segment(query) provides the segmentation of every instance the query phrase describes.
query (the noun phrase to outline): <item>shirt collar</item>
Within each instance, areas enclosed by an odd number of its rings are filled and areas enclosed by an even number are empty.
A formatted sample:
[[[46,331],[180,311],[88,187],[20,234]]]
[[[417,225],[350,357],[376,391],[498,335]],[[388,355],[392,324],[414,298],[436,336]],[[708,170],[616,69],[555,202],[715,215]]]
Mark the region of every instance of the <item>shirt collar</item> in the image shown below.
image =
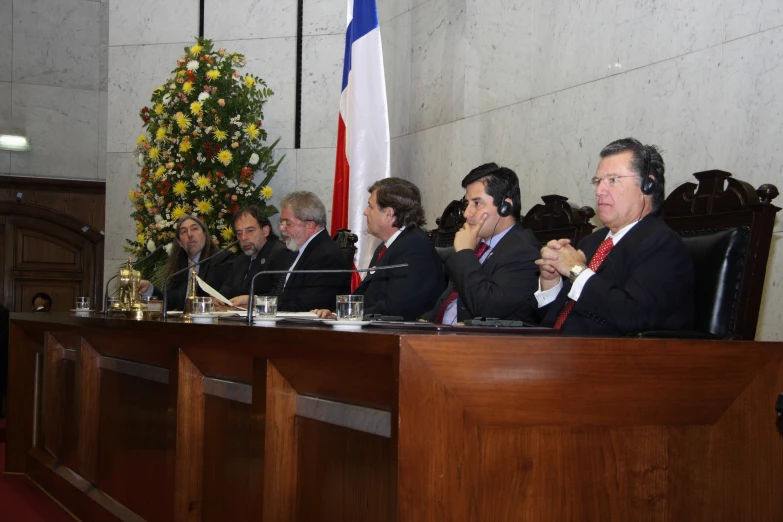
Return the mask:
[[[640,221],[635,221],[619,230],[616,234],[612,234],[611,229],[605,238],[611,237],[615,246],[620,242],[620,240]]]
[[[402,227],[389,238],[384,244],[386,247],[388,249],[396,239],[406,227]]]

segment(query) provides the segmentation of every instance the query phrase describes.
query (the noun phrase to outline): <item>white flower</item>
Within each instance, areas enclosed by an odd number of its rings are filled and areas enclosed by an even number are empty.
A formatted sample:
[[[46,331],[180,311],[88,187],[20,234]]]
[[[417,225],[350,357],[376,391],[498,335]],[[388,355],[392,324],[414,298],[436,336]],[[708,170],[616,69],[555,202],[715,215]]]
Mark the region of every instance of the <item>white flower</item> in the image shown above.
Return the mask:
[[[187,64],[186,68],[189,70],[194,71],[198,70],[199,66],[199,62],[195,60],[190,60]]]
[[[203,93],[199,94],[198,99],[201,103],[202,102],[206,100],[210,97],[209,93],[205,92],[201,92]]]
[[[163,221],[163,217],[161,215],[157,214],[154,217],[154,219],[156,223],[160,223]]]
[[[176,89],[176,85],[175,83],[171,83],[169,86],[172,90]]]
[[[173,248],[173,243],[168,243],[164,248],[164,249],[168,255],[169,254],[171,253],[172,246]]]
[[[171,97],[168,93],[163,96],[162,101],[165,104],[169,104],[170,100],[171,102]]]
[[[233,189],[237,185],[236,181],[232,180],[227,180],[226,183],[227,187]]]
[[[151,238],[147,243],[147,248],[150,252],[154,252],[156,246],[153,240]]]
[[[249,163],[252,165],[256,165],[259,161],[259,156],[255,153],[254,153],[250,156],[249,161]]]
[[[144,164],[144,156],[143,154],[139,154],[138,159],[138,163],[140,166]]]

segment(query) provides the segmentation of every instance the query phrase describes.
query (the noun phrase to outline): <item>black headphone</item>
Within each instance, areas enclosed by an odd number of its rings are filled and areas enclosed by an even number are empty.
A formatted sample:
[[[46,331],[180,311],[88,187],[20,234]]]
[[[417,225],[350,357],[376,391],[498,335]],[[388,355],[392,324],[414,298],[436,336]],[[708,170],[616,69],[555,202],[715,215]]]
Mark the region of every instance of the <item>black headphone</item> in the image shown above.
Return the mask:
[[[512,204],[507,201],[505,197],[504,197],[501,203],[498,207],[498,215],[501,217],[506,217],[510,215],[512,210]]]
[[[643,195],[652,195],[656,188],[656,179],[651,176],[651,156],[649,151],[645,147],[645,156],[647,168],[646,169],[646,175],[643,180],[641,186],[641,191]]]

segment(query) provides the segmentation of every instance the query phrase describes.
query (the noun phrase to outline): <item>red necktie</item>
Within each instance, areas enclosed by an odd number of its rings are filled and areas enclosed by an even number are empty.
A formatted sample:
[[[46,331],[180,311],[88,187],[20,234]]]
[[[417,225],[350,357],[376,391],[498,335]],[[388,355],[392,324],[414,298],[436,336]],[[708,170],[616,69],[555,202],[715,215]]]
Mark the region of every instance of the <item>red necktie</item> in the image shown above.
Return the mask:
[[[446,310],[451,303],[458,298],[458,293],[455,288],[442,303],[436,314],[434,322],[437,324],[442,324]],[[489,244],[482,242],[476,247],[475,252],[476,258],[480,260],[484,254],[489,248]]]
[[[379,251],[377,256],[376,258],[376,262],[378,262],[386,251],[387,249],[386,245],[383,245]]]
[[[596,252],[589,263],[589,270],[596,271],[613,247],[614,245],[611,237],[603,241],[599,246]],[[562,309],[556,320],[554,327],[556,329],[560,329],[568,317],[575,305],[575,300],[569,299]]]

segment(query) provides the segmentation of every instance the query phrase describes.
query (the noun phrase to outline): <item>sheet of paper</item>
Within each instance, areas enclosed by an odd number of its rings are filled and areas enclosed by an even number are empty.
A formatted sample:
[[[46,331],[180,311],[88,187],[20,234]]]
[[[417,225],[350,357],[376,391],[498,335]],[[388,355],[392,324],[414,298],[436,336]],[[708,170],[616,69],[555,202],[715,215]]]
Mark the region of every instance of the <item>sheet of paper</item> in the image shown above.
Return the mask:
[[[225,297],[212,287],[205,282],[204,280],[197,276],[197,282],[200,288],[209,295],[221,302],[229,306],[233,306],[229,299]],[[235,307],[241,310],[247,310],[239,307]]]

